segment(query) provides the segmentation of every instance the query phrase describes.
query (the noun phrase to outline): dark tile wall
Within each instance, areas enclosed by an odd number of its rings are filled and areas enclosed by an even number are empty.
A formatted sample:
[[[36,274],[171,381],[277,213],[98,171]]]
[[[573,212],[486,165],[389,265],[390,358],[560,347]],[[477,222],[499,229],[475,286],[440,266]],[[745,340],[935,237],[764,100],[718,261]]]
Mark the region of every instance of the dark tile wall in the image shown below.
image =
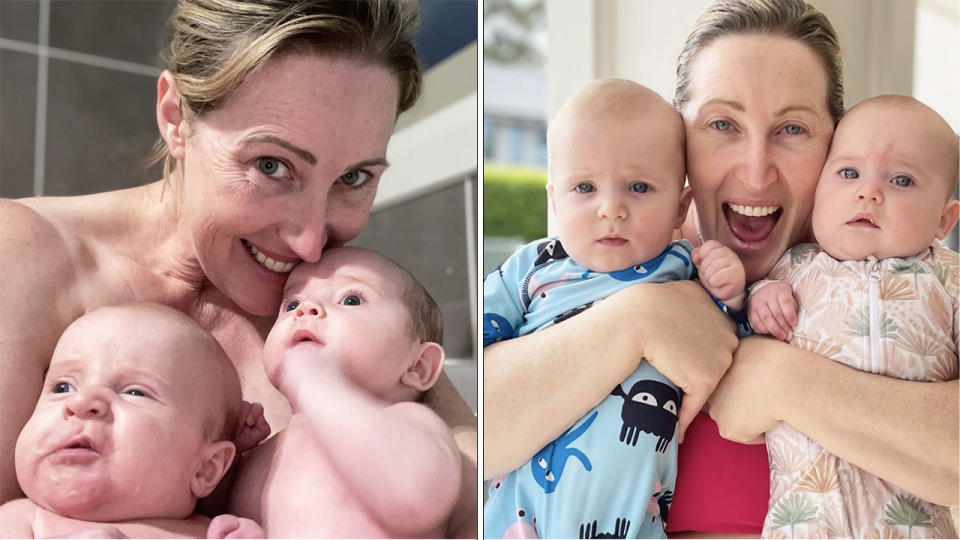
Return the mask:
[[[156,80],[149,77],[87,65],[51,59],[49,63],[48,107],[45,170],[45,195],[66,195],[89,194],[145,184],[162,176],[162,166],[158,164],[147,170],[145,163],[158,136],[155,112]]]
[[[157,165],[147,171],[145,164],[157,135],[154,107],[156,78],[50,57],[48,61],[44,153],[44,195],[79,195],[139,185],[160,177],[161,169]],[[49,14],[49,46],[96,56],[94,63],[122,60],[161,70],[160,53],[167,39],[166,22],[176,0],[51,0]],[[0,59],[0,197],[13,198],[33,196],[38,56],[2,49]],[[0,0],[0,37],[34,44],[38,41],[40,3],[36,0]]]
[[[35,141],[37,65],[36,56],[12,51],[0,50],[0,195],[9,198],[27,197],[33,195],[33,166]],[[4,1],[0,6],[7,5]]]
[[[477,289],[469,280],[468,264],[476,265],[475,258],[469,263],[465,238],[476,238],[476,183],[474,179],[472,197],[474,208],[470,211],[474,218],[471,230],[467,230],[465,184],[461,182],[408,202],[372,213],[364,232],[352,244],[375,250],[389,257],[407,269],[424,285],[440,306],[444,321],[444,348],[449,358],[475,358],[472,335],[476,330],[471,318],[470,298],[465,292]]]
[[[35,0],[0,0],[0,37],[33,43],[38,41],[38,29],[39,3]]]

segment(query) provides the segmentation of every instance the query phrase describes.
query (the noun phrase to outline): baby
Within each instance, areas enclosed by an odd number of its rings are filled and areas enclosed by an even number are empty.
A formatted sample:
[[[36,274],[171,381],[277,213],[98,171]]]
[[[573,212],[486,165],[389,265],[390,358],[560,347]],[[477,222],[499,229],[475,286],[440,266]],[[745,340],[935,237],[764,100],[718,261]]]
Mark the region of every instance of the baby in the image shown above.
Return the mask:
[[[294,413],[286,429],[244,456],[245,463],[238,474],[229,507],[232,512],[254,518],[263,525],[269,537],[442,537],[460,487],[460,454],[445,422],[416,400],[433,385],[441,371],[444,357],[440,311],[430,295],[408,272],[380,254],[348,246],[325,251],[319,263],[298,265],[286,282],[278,319],[267,337],[263,361],[270,381],[289,399]]]
[[[732,311],[743,309],[745,270],[734,253],[713,240],[694,250],[686,240],[670,241],[685,216],[693,194],[684,185],[684,129],[678,112],[655,93],[635,83],[614,78],[592,82],[562,105],[548,129],[549,180],[547,190],[560,236],[529,243],[486,277],[484,284],[484,346],[537,331],[576,315],[614,292],[637,283],[690,279],[696,275],[695,262],[705,287]],[[678,388],[644,360],[610,395],[518,469],[494,481],[484,511],[484,536],[537,537],[662,537],[675,483],[677,442],[674,435],[682,396]]]
[[[867,100],[849,110],[838,125],[816,192],[812,221],[816,244],[796,245],[781,258],[765,279],[751,286],[749,318],[753,328],[862,371],[919,381],[941,381],[958,379],[958,255],[935,241],[946,236],[957,220],[960,203],[951,197],[958,179],[958,137],[937,113],[910,97],[883,96]],[[947,508],[928,503],[830,453],[783,422],[765,435],[771,464],[771,497],[762,535],[801,537],[955,537]]]
[[[22,430],[15,451],[17,479],[27,497],[0,506],[0,536],[31,538],[62,536],[81,530],[95,530],[94,535],[126,535],[130,537],[206,537],[210,538],[263,537],[263,531],[255,522],[226,515],[211,519],[193,513],[198,498],[208,495],[218,484],[234,457],[235,447],[232,441],[242,408],[240,381],[232,364],[214,338],[187,316],[168,307],[148,303],[100,308],[79,318],[65,330],[55,349],[35,411]]]

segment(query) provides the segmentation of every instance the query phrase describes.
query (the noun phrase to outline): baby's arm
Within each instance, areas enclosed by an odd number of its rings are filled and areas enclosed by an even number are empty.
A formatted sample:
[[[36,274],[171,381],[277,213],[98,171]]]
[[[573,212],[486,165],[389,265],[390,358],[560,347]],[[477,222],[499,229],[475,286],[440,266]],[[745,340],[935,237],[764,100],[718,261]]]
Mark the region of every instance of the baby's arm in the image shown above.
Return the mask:
[[[792,336],[792,327],[798,323],[797,315],[798,309],[790,284],[781,281],[765,280],[758,283],[751,294],[748,309],[748,314],[750,323],[755,332],[769,334],[783,341],[788,341]]]
[[[692,251],[692,258],[697,267],[701,283],[712,295],[721,301],[732,311],[740,311],[745,305],[745,269],[738,256],[729,248],[714,240],[709,240]]]
[[[36,507],[29,499],[24,498],[10,501],[0,507],[0,538],[34,538],[34,533],[32,525],[32,516],[34,515]]]
[[[344,479],[363,495],[368,506],[381,522],[390,526],[398,536],[418,535],[443,523],[448,518],[458,494],[460,483],[460,455],[453,437],[441,419],[428,408],[418,403],[403,402],[390,405],[363,392],[346,379],[335,361],[318,362],[312,353],[298,354],[298,348],[286,352],[281,390],[290,399],[294,409],[308,420]],[[318,369],[318,365],[326,365],[329,369]]]

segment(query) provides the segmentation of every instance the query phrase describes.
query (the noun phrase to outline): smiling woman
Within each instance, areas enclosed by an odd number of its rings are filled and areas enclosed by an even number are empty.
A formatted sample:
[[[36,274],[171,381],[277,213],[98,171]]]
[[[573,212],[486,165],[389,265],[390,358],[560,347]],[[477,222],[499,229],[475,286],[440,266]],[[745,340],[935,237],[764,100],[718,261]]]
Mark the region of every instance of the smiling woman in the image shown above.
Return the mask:
[[[0,260],[0,268],[8,277],[0,286],[0,301],[7,305],[24,304],[27,309],[0,312],[0,501],[20,494],[13,477],[13,444],[33,405],[58,335],[77,317],[100,306],[133,301],[149,301],[169,305],[191,316],[218,339],[240,374],[245,400],[263,402],[267,419],[276,431],[285,425],[290,412],[287,402],[267,381],[261,361],[264,338],[275,317],[286,278],[297,263],[320,261],[324,249],[354,239],[366,224],[381,175],[387,167],[387,146],[399,114],[411,107],[419,94],[421,75],[411,38],[418,20],[414,4],[390,0],[352,2],[249,0],[185,0],[178,2],[170,21],[174,31],[167,68],[156,80],[155,118],[162,140],[163,178],[136,188],[76,197],[0,200],[0,253],[24,253],[21,261]],[[464,475],[475,476],[475,419],[445,377],[425,398],[455,431],[465,450]],[[465,488],[447,534],[472,536],[476,493]]]

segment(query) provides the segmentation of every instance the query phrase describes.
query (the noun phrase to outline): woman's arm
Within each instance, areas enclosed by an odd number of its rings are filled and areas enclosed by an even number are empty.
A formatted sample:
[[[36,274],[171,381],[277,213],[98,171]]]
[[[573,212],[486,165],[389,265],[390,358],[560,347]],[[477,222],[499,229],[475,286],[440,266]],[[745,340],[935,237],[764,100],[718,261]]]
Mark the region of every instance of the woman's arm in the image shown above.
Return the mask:
[[[434,386],[425,393],[422,402],[439,415],[449,428],[460,451],[461,482],[459,495],[447,528],[447,538],[477,538],[477,522],[478,462],[477,458],[478,438],[476,418],[445,373],[441,373]]]
[[[634,285],[607,298],[580,314],[540,332],[494,344],[484,349],[484,438],[485,476],[494,477],[515,469],[600,401],[635,368],[643,357],[685,392],[679,418],[679,434],[683,431],[699,410],[727,368],[737,344],[732,325],[699,285],[689,280],[668,283]]]
[[[67,255],[68,251],[56,229],[37,213],[16,202],[0,199],[0,307],[0,420],[0,504],[22,496],[14,470],[14,448],[21,429],[32,413],[42,386],[43,375],[60,334],[76,315],[72,313],[74,303],[70,301],[74,272]]]
[[[907,381],[859,371],[785,343],[768,338],[752,337],[742,341],[732,366],[710,399],[710,414],[717,422],[723,437],[740,442],[753,442],[779,421],[786,422],[834,454],[930,502],[946,505],[958,505],[960,482],[958,440],[960,433],[960,386],[956,380],[945,382],[925,382]]]

